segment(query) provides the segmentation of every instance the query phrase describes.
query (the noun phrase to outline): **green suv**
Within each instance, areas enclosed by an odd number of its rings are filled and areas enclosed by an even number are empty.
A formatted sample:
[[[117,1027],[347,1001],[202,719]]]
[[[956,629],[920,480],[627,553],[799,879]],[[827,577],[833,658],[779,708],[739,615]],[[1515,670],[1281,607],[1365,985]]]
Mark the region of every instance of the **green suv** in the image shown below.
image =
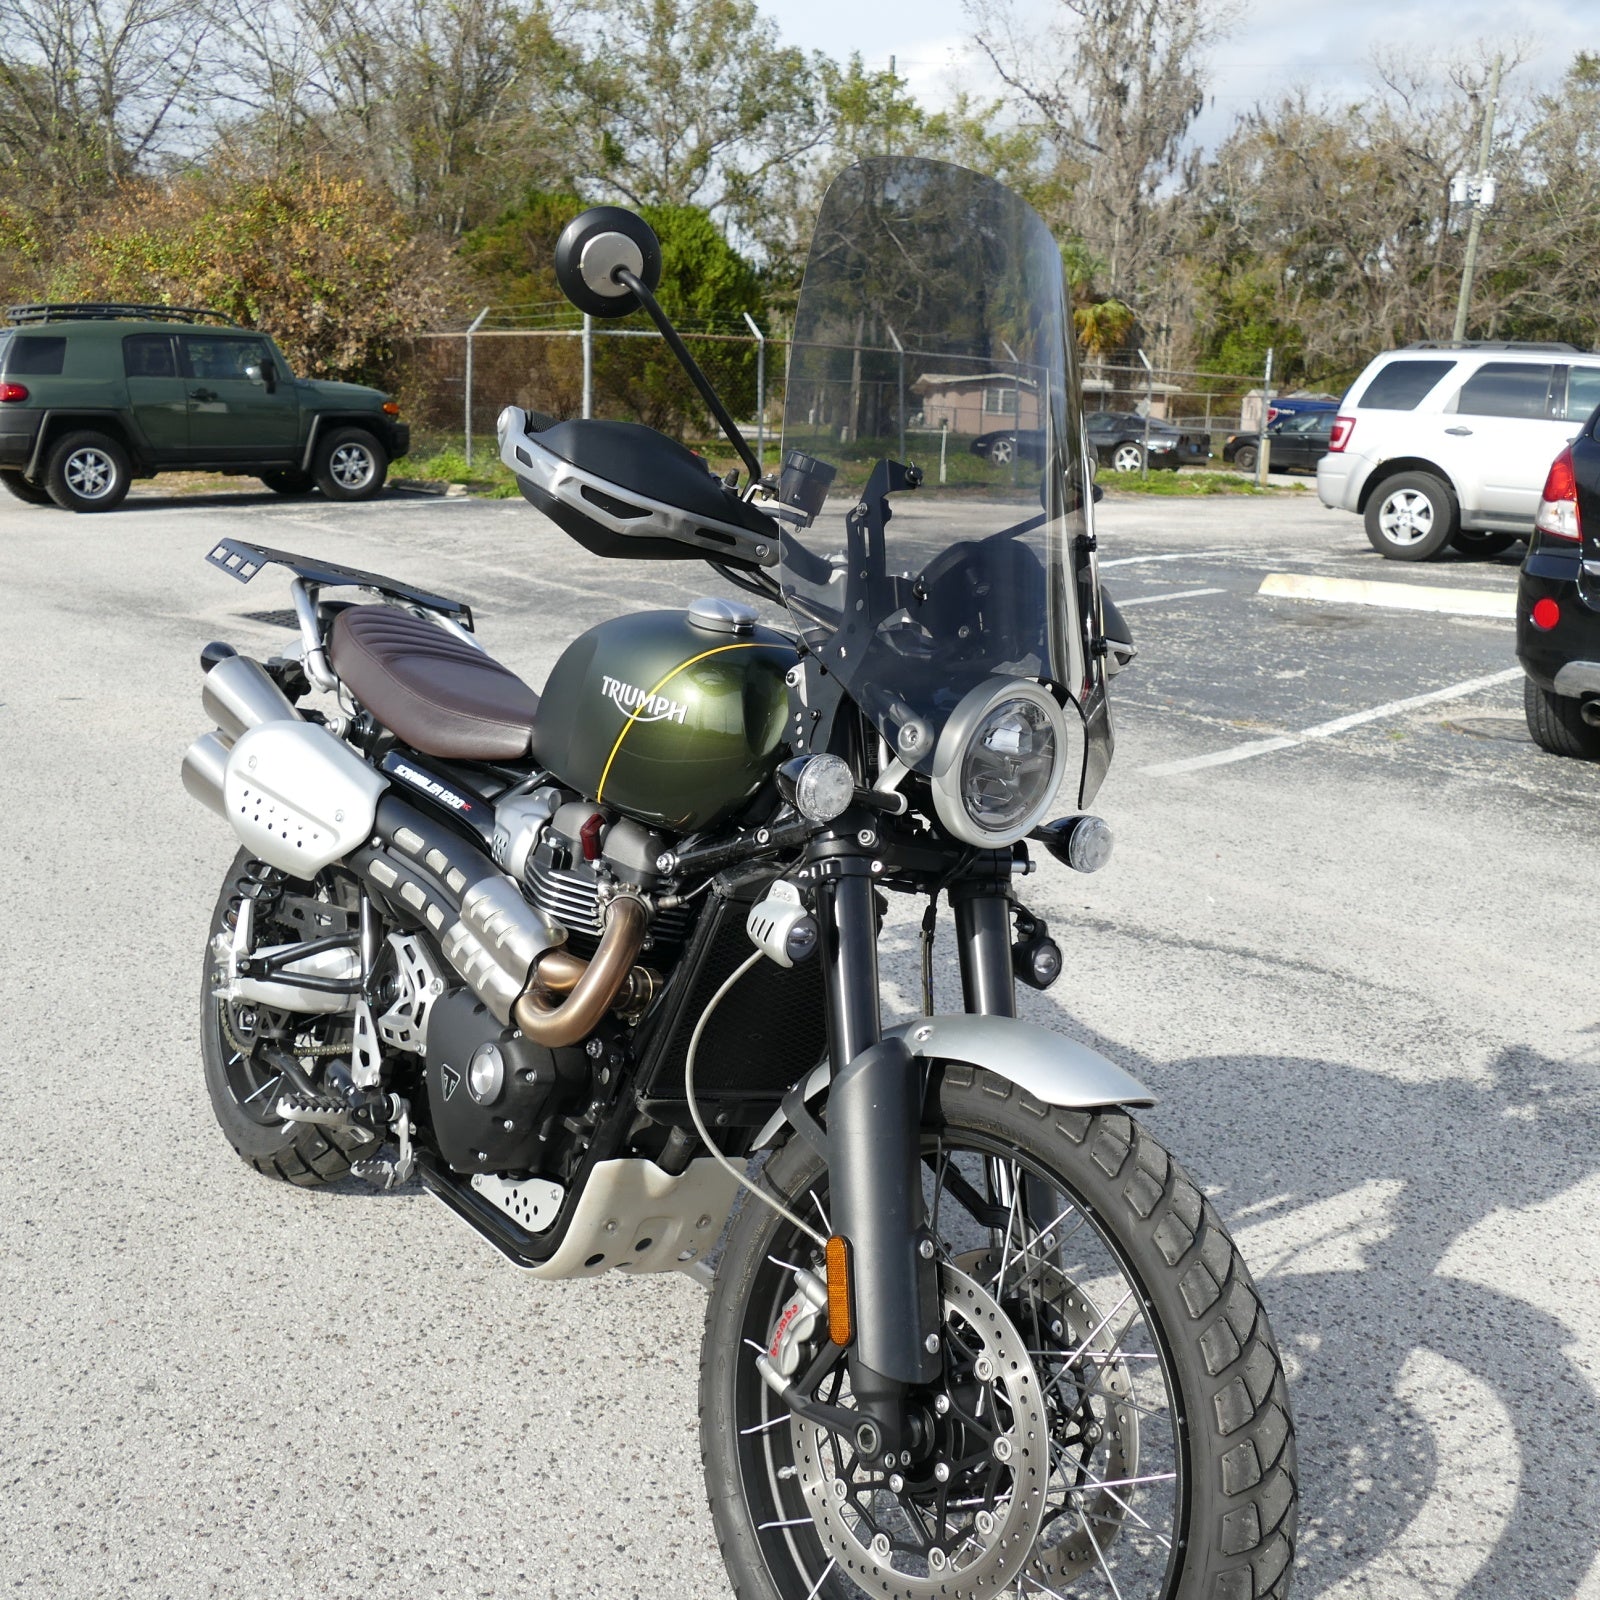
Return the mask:
[[[392,398],[377,389],[346,383],[295,378],[271,338],[204,309],[118,304],[49,304],[10,307],[0,334],[0,484],[25,501],[85,512],[111,510],[123,500],[132,480],[179,469],[256,476],[279,495],[304,495],[316,488],[333,500],[361,500],[381,490],[391,461],[408,453],[409,433]]]

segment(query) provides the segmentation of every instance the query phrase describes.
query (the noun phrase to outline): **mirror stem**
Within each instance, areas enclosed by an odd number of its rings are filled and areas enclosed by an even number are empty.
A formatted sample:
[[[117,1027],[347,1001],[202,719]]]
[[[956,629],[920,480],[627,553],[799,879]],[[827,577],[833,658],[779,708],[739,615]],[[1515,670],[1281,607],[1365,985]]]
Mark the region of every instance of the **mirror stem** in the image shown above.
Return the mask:
[[[749,471],[753,483],[762,477],[761,465],[726,408],[648,287],[628,267],[619,267],[612,276],[636,295],[655,323],[669,347],[708,405],[715,419]]]

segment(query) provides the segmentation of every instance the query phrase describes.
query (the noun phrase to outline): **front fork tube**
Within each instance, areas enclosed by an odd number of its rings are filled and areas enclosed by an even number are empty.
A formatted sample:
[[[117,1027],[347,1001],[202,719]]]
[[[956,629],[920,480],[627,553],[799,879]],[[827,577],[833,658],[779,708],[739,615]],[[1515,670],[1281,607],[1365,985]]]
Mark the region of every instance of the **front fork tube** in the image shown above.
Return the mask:
[[[925,1217],[920,1149],[924,1072],[902,1039],[881,1037],[876,943],[877,921],[870,862],[865,856],[829,857],[819,889],[827,978],[829,1039],[832,1070],[827,1112],[832,1229],[849,1243],[854,1338],[848,1356],[855,1405],[878,1430],[857,1441],[864,1455],[881,1460],[906,1450],[912,1442],[905,1403],[908,1386],[933,1382],[941,1370],[938,1340],[940,1317],[936,1262]]]

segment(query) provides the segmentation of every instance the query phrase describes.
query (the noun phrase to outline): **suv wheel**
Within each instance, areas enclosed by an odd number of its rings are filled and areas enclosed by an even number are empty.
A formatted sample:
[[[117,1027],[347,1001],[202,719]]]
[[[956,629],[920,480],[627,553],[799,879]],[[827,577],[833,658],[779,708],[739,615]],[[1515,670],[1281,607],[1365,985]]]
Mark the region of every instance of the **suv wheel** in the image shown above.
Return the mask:
[[[125,498],[132,478],[127,453],[116,439],[99,432],[84,431],[67,434],[52,447],[45,471],[45,486],[51,499],[60,507],[76,512],[100,512],[114,509]]]
[[[6,470],[0,472],[0,484],[16,498],[30,505],[44,505],[53,503],[46,489],[31,482],[18,471]]]
[[[1124,442],[1115,447],[1111,456],[1110,465],[1113,470],[1126,473],[1135,473],[1140,471],[1144,464],[1144,451],[1138,443]]]
[[[371,498],[383,488],[388,468],[388,458],[380,444],[370,433],[358,428],[348,427],[333,430],[319,445],[314,473],[315,483],[327,498],[342,501],[355,501]]]
[[[297,469],[278,469],[260,474],[260,480],[268,489],[281,496],[296,497],[310,494],[316,486],[312,475]]]
[[[1542,749],[1554,755],[1589,759],[1600,759],[1600,728],[1593,727],[1583,721],[1580,700],[1546,691],[1525,676],[1524,683],[1524,704],[1526,721],[1531,738]]]
[[[1446,483],[1430,473],[1410,472],[1397,474],[1382,483],[1369,499],[1365,512],[1365,527],[1372,546],[1387,559],[1419,562],[1432,558],[1457,532],[1459,514],[1455,497]]]

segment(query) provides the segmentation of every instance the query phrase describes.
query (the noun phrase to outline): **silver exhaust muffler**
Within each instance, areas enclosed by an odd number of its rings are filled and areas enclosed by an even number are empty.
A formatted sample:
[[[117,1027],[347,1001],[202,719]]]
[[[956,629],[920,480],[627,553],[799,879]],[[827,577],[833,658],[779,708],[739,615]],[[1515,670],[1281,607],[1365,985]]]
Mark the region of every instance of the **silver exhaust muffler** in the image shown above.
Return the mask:
[[[201,735],[185,754],[180,772],[184,788],[194,798],[220,816],[227,816],[223,787],[228,756],[236,740],[251,729],[268,722],[304,720],[263,666],[252,658],[235,654],[217,661],[205,674],[202,690],[202,707],[217,725],[215,731]]]
[[[182,760],[181,775],[184,788],[191,796],[220,816],[225,816],[226,810],[223,795],[223,782],[231,741],[226,741],[217,731],[201,735],[187,750]]]

